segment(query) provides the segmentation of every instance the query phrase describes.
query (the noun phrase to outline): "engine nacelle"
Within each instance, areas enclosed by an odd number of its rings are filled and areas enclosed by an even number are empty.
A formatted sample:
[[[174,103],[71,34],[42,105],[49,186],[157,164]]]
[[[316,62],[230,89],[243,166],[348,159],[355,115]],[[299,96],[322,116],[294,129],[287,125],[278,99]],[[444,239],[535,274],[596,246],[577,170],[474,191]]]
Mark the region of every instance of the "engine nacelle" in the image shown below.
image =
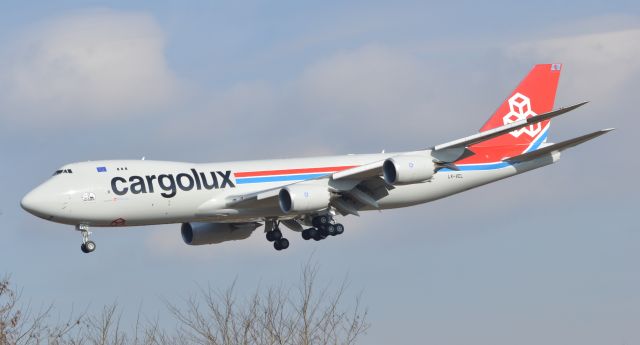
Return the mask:
[[[302,184],[298,185],[293,185],[282,188],[279,193],[279,204],[281,209],[284,213],[295,212],[304,212],[320,210],[329,207],[330,197],[330,192],[326,186],[314,185],[307,185]]]
[[[430,156],[411,155],[390,157],[383,164],[383,176],[386,182],[393,185],[411,184],[425,181],[430,179],[435,173],[435,165]]]
[[[240,240],[248,238],[251,234],[260,224],[258,223],[202,223],[197,222],[193,223],[183,223],[181,227],[181,234],[184,242],[189,245],[217,244],[227,241]]]

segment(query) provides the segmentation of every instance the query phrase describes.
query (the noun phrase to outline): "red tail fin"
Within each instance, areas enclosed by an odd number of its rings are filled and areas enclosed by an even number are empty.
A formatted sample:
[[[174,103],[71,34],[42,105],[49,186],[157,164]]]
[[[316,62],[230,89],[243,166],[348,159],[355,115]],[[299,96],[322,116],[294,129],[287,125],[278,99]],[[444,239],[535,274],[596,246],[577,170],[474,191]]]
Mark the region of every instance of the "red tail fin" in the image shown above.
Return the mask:
[[[498,108],[480,130],[481,132],[520,120],[551,111],[553,107],[560,74],[562,68],[562,64],[540,64],[534,66],[527,76],[523,79],[517,87]],[[529,126],[472,146],[469,148],[477,154],[459,162],[463,164],[498,162],[507,157],[513,156],[537,149],[546,139],[550,121],[545,121]]]
[[[510,123],[515,121],[551,111],[553,107],[562,64],[540,64],[535,66],[503,103],[498,108],[491,117],[480,130],[481,132]],[[548,127],[549,121],[545,121],[536,125],[533,125],[500,137],[485,143],[483,146],[506,145],[520,145],[533,142],[542,131]]]

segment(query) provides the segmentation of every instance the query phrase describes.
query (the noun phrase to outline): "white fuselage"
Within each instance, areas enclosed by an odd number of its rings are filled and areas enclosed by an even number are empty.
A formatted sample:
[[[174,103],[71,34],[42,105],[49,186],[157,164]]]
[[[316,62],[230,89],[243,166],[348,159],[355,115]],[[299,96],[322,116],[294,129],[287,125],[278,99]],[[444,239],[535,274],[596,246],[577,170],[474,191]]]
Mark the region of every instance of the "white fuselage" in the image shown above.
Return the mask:
[[[380,161],[398,154],[388,153],[254,161],[247,161],[203,164],[144,160],[118,160],[75,163],[64,166],[59,173],[29,193],[22,201],[23,207],[42,218],[65,224],[96,226],[129,226],[207,221],[214,222],[242,222],[292,217],[296,214],[284,214],[278,206],[270,203],[249,208],[232,209],[216,214],[202,214],[199,210],[205,203],[286,185],[304,180],[314,180],[329,173],[317,171],[324,167],[352,167]],[[558,153],[514,165],[504,163],[466,169],[461,165],[461,171],[440,170],[428,181],[407,185],[394,186],[387,195],[378,200],[379,209],[403,207],[432,201],[482,185],[553,163],[560,157]]]

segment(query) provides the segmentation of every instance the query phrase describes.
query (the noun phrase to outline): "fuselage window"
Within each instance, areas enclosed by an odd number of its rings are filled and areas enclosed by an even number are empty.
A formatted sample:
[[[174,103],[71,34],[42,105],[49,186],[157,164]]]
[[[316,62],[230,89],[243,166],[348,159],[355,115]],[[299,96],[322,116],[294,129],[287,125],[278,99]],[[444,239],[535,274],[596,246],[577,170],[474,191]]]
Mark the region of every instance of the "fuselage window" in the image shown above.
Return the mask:
[[[72,173],[72,170],[70,169],[66,169],[62,170],[56,170],[53,175],[53,176],[65,173]]]

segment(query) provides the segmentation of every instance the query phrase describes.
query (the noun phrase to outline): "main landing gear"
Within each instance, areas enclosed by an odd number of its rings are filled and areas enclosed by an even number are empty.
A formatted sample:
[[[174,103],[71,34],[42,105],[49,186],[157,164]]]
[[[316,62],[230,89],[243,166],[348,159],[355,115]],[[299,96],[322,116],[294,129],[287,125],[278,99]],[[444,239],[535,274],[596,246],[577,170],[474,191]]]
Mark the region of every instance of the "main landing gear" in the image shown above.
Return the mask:
[[[289,241],[281,235],[283,234],[277,225],[273,230],[267,232],[266,234],[266,238],[269,242],[273,242],[274,244],[274,248],[279,251],[286,249],[289,247]]]
[[[329,215],[321,215],[313,218],[312,223],[313,227],[302,231],[302,239],[307,240],[314,239],[315,241],[319,241],[324,239],[330,236],[336,236],[342,234],[344,231],[344,227],[342,224],[336,223],[333,220]]]
[[[321,215],[313,218],[311,224],[312,222],[313,227],[301,231],[302,239],[307,240],[311,239],[318,241],[325,239],[330,236],[336,236],[342,234],[344,231],[344,227],[342,224],[336,223],[330,215]],[[265,226],[267,229],[266,238],[269,242],[273,242],[274,248],[279,251],[289,248],[289,242],[283,235],[279,227],[279,222],[272,220],[265,222]]]
[[[92,241],[91,241],[89,237],[91,233],[89,230],[89,226],[84,224],[80,224],[76,226],[76,230],[81,231],[82,236],[83,238],[83,242],[81,245],[81,251],[84,253],[89,253],[93,252],[96,248],[96,244]]]

